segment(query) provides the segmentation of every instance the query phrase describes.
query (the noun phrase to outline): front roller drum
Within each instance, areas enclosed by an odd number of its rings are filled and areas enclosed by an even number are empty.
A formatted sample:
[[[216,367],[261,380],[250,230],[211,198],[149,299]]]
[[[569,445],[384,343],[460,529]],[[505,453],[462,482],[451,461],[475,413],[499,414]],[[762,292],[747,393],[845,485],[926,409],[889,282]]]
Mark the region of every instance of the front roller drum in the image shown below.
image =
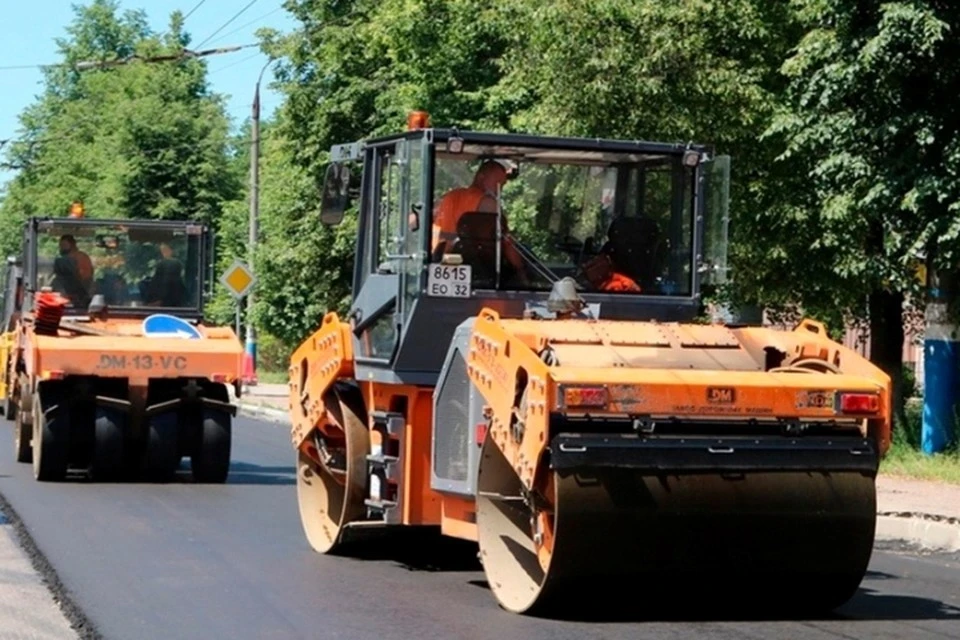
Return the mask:
[[[804,471],[772,471],[722,475],[709,473],[661,474],[621,468],[606,468],[563,474],[551,471],[547,500],[525,500],[518,477],[495,443],[488,437],[483,446],[479,463],[477,517],[481,558],[491,590],[503,608],[517,613],[548,614],[563,610],[646,610],[647,616],[662,610],[656,606],[687,605],[696,599],[708,606],[722,600],[762,610],[830,610],[846,602],[855,592],[867,568],[873,545],[876,511],[875,485],[871,474],[859,472],[823,473]]]
[[[339,432],[337,438],[327,438],[318,454],[327,464],[320,464],[301,450],[297,450],[297,494],[302,525],[309,543],[318,553],[338,553],[345,541],[345,530],[349,524],[365,517],[366,457],[369,452],[369,437],[365,420],[366,415],[360,394],[353,388],[342,386],[327,394],[324,399],[327,411],[336,424],[330,426],[330,431]]]

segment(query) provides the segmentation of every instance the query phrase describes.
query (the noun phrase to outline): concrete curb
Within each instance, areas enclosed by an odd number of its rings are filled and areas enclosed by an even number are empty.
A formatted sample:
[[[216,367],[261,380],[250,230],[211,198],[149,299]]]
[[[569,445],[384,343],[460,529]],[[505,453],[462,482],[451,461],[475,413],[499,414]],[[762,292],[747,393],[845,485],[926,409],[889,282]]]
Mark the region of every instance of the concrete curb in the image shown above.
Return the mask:
[[[960,551],[960,519],[915,512],[877,512],[876,540],[886,541],[900,541],[912,543],[926,549],[951,552]],[[289,415],[287,411],[248,402],[240,402],[238,406],[240,415],[281,424],[289,424]]]
[[[955,552],[960,550],[960,519],[913,512],[879,512],[877,518],[876,538],[880,540],[895,541],[907,541],[928,550]]]
[[[276,423],[289,424],[289,415],[287,411],[256,404],[240,402],[238,405],[238,413],[244,416]]]

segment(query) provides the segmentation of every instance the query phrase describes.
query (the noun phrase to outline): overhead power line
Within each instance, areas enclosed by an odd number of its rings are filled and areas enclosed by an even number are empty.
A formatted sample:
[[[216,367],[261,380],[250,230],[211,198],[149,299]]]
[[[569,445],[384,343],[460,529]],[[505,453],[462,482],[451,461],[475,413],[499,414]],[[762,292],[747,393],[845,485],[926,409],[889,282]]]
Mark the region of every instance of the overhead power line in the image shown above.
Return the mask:
[[[212,43],[234,34],[284,9],[285,7],[281,6],[274,9],[269,12],[258,17],[228,32],[221,35],[217,38],[213,39],[207,38],[207,41]]]
[[[74,63],[61,63],[0,66],[0,70],[62,68],[74,68],[78,70],[119,66],[135,61],[148,62],[166,62],[225,54],[260,46],[257,44],[248,44],[217,48],[198,51],[183,49],[177,53],[146,57],[135,55],[124,58],[109,60],[91,60]]]
[[[252,0],[235,14],[225,23],[196,46],[201,46],[213,38],[214,36],[225,28],[245,12],[254,4],[259,0]]]
[[[201,0],[184,16],[184,22],[188,18],[201,6],[207,1],[205,0]]]

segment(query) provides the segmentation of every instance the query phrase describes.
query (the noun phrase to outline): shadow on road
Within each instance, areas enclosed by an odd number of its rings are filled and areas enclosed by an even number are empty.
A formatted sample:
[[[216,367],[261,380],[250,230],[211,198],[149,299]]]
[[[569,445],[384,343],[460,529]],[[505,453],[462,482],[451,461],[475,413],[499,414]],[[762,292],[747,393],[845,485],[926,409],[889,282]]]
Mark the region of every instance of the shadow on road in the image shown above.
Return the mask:
[[[836,611],[840,619],[855,620],[956,620],[960,623],[960,608],[938,600],[916,596],[904,595],[882,594],[868,588],[861,587],[857,594],[843,607]]]
[[[476,543],[440,535],[435,529],[403,528],[391,531],[367,531],[354,535],[349,543],[345,545],[341,555],[353,560],[365,562],[377,561],[394,563],[410,571],[469,572],[481,571],[481,566],[477,557],[477,547]]]
[[[230,468],[230,472],[227,479],[226,484],[249,485],[292,485],[296,484],[295,469],[294,465],[272,466],[262,466],[245,462],[232,462]]]
[[[577,598],[572,602],[563,604],[551,615],[545,614],[530,616],[568,622],[613,623],[636,622],[712,622],[839,621],[843,622],[868,621],[913,621],[960,620],[960,608],[938,600],[916,596],[881,594],[862,586],[848,603],[832,612],[806,615],[791,615],[783,610],[778,611],[768,608],[752,611],[743,606],[739,611],[725,593],[705,605],[699,605],[685,593],[679,592],[675,598],[662,601],[640,598],[584,607],[583,601]],[[467,581],[470,585],[489,590],[489,583],[484,579]],[[888,574],[881,575],[896,578]]]
[[[294,485],[296,481],[295,476],[295,467],[291,465],[275,466],[263,466],[245,462],[233,461],[230,465],[230,470],[225,485]],[[98,482],[91,477],[88,471],[71,469],[67,474],[65,482],[84,484],[105,484],[125,486],[161,486],[165,484],[196,484],[192,476],[189,458],[184,458],[170,482],[164,483],[156,483],[145,481],[138,477],[109,482]]]
[[[893,574],[878,571],[868,570],[864,576],[864,580],[884,580],[899,579],[899,577]]]

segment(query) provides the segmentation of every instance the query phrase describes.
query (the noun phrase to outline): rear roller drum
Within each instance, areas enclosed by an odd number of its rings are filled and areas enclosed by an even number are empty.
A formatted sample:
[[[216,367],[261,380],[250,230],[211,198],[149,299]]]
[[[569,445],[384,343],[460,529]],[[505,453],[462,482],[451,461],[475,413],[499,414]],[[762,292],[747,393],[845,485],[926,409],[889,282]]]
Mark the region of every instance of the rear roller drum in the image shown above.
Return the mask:
[[[202,423],[197,435],[197,442],[191,458],[191,469],[195,481],[201,483],[224,483],[229,473],[231,446],[231,415],[221,410],[205,408],[202,415]]]
[[[49,398],[45,404],[40,394],[35,393],[32,402],[32,420],[33,442],[32,457],[34,476],[38,481],[59,481],[65,478],[69,460],[69,422],[68,413],[54,403],[59,398]]]
[[[93,479],[97,481],[115,481],[121,478],[126,469],[126,460],[124,448],[124,438],[125,414],[113,408],[98,406],[96,409],[94,427],[94,447],[91,465],[91,474]]]
[[[737,601],[745,606],[796,611],[830,610],[844,603],[855,593],[869,562],[873,543],[876,507],[874,478],[860,473],[777,472],[727,476],[700,474],[654,476],[627,469],[597,469],[563,476],[552,471],[544,497],[533,506],[523,496],[520,480],[496,444],[488,438],[482,447],[478,479],[477,520],[481,560],[493,594],[504,608],[517,613],[544,614],[561,610],[636,609],[645,602],[652,614],[661,610],[655,603],[665,598],[665,605],[699,601],[709,608],[719,593],[737,592]]]
[[[149,420],[149,424],[144,463],[144,473],[148,481],[157,482],[168,482],[172,480],[178,467],[180,459],[178,444],[179,431],[178,424],[178,415],[174,412],[167,412],[153,415]]]
[[[365,413],[360,395],[355,389],[343,387],[331,392],[325,398],[326,409],[337,423],[329,427],[332,432],[340,431],[337,439],[329,438],[322,442],[319,456],[326,464],[320,465],[302,451],[297,451],[297,493],[302,525],[308,541],[318,553],[333,553],[339,551],[344,541],[344,531],[347,524],[365,517],[366,457],[369,451],[369,437],[365,421]]]

